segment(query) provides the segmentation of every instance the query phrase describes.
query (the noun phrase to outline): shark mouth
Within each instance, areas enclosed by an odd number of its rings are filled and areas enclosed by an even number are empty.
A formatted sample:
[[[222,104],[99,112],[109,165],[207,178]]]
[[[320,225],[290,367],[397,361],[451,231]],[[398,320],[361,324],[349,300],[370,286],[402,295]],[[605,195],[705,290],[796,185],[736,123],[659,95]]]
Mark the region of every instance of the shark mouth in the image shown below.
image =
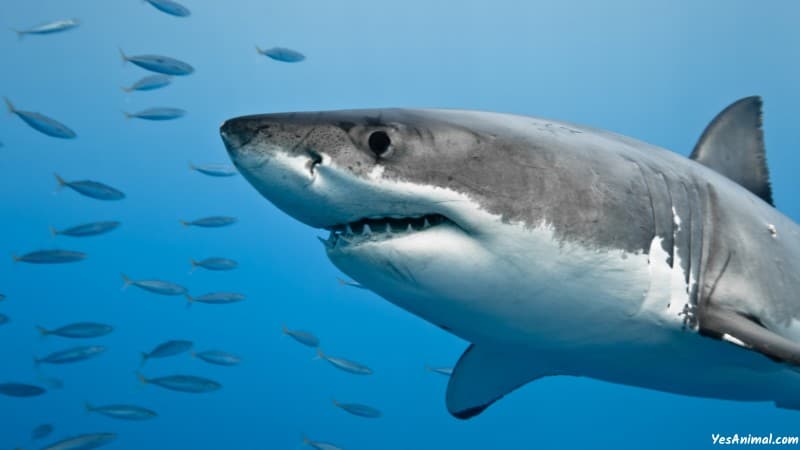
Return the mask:
[[[381,241],[423,232],[432,228],[448,225],[459,228],[454,221],[440,214],[428,214],[414,217],[379,217],[367,218],[341,225],[326,227],[330,234],[327,240],[319,238],[327,249],[370,242]]]

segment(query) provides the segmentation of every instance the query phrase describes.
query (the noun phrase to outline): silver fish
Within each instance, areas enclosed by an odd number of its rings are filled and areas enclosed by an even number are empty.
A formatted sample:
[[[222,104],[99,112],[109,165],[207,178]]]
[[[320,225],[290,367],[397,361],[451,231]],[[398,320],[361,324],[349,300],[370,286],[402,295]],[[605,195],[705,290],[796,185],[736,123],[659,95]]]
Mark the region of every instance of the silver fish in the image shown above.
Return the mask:
[[[333,444],[319,441],[314,441],[310,439],[304,435],[303,438],[303,444],[307,445],[315,449],[320,450],[343,450],[343,449]]]
[[[42,358],[34,358],[34,362],[37,366],[42,363],[53,364],[67,364],[87,360],[97,356],[105,352],[106,348],[102,346],[82,346],[67,349],[65,350],[54,352]]]
[[[88,412],[98,413],[105,416],[116,419],[124,420],[139,421],[151,419],[157,417],[157,413],[152,410],[132,405],[116,405],[96,406],[86,403],[85,407]]]
[[[187,292],[185,295],[190,305],[195,302],[211,304],[226,304],[233,303],[245,300],[246,296],[240,293],[224,292],[216,292],[194,297],[190,296]]]
[[[122,90],[129,93],[135,91],[148,91],[163,88],[171,84],[172,80],[170,76],[159,74],[144,77],[128,87],[123,87]]]
[[[434,367],[426,366],[426,370],[446,376],[451,376],[453,371],[453,369],[448,367]]]
[[[215,164],[195,165],[190,162],[189,164],[190,170],[196,171],[203,174],[214,177],[229,177],[237,175],[238,172],[234,166],[225,164]]]
[[[100,337],[108,334],[113,331],[113,326],[104,324],[88,322],[80,322],[67,325],[51,330],[49,330],[41,326],[37,326],[39,333],[43,336],[52,335],[69,338],[91,338]]]
[[[262,49],[256,45],[257,52],[270,58],[277,61],[289,63],[295,63],[300,62],[306,59],[304,55],[301,53],[291,49],[280,47],[275,47],[267,49]]]
[[[170,0],[146,0],[146,2],[150,4],[157,9],[167,14],[178,17],[188,17],[191,13],[189,9],[182,5],[174,1]]]
[[[107,233],[114,230],[120,226],[120,222],[116,221],[104,221],[100,222],[96,222],[78,225],[66,229],[60,230],[50,226],[51,235],[56,236],[61,235],[73,237],[89,237]]]
[[[88,450],[98,448],[109,444],[116,439],[117,435],[114,433],[93,433],[67,438],[59,441],[41,449],[42,450]]]
[[[119,49],[123,62],[130,62],[144,69],[154,72],[166,75],[185,76],[194,72],[194,68],[188,63],[169,57],[158,55],[147,55],[129,56]]]
[[[4,314],[0,313],[0,325],[4,325],[10,322],[10,318]]]
[[[236,269],[239,264],[235,261],[230,259],[217,257],[212,257],[197,261],[190,258],[190,262],[192,266],[192,271],[198,267],[214,271],[226,271]]]
[[[317,348],[318,357],[327,361],[336,368],[353,374],[362,375],[370,375],[374,372],[368,367],[359,363],[341,358],[333,357],[327,355],[319,348]]]
[[[46,135],[57,138],[66,139],[75,139],[77,135],[73,130],[60,122],[54,119],[37,112],[25,111],[16,109],[9,99],[4,97],[8,110],[12,113],[16,115],[32,128]]]
[[[309,347],[315,348],[319,346],[320,340],[316,336],[309,332],[300,330],[292,330],[288,329],[285,325],[282,325],[282,333],[289,336],[298,342]]]
[[[10,383],[0,383],[0,394],[12,397],[32,397],[44,394],[46,390],[40,387],[22,383],[8,382]]]
[[[367,418],[380,418],[383,414],[377,409],[366,405],[355,403],[340,403],[333,398],[333,404],[337,407],[353,415],[362,417]]]
[[[235,224],[239,220],[233,217],[223,216],[211,216],[191,221],[185,221],[181,220],[180,223],[187,227],[192,226],[208,228],[214,228],[223,227]]]
[[[215,350],[206,351],[197,353],[192,352],[192,356],[212,364],[224,366],[233,366],[237,365],[241,362],[241,358],[236,355],[221,351]]]
[[[123,290],[132,285],[144,290],[161,295],[174,296],[187,294],[188,290],[184,287],[174,283],[160,280],[133,280],[129,278],[124,274],[121,274],[123,281],[124,281]]]
[[[191,341],[183,340],[170,340],[157,345],[154,349],[149,352],[141,352],[142,360],[142,365],[148,360],[152,358],[162,358],[174,356],[188,351],[193,347],[193,343]]]
[[[28,253],[21,256],[12,255],[13,260],[16,262],[23,262],[33,264],[56,264],[77,262],[84,259],[88,256],[84,253],[68,250],[52,249],[50,250],[41,250]]]
[[[40,35],[51,34],[61,32],[75,28],[80,25],[80,20],[73,18],[68,19],[61,19],[31,27],[27,29],[19,30],[14,30],[20,39],[26,35]]]
[[[346,280],[341,278],[337,278],[337,282],[338,281],[340,285],[345,286],[353,287],[361,289],[366,289],[364,286],[359,283],[352,281]]]
[[[95,181],[88,180],[72,181],[68,182],[61,178],[58,174],[54,174],[59,188],[67,187],[82,195],[99,200],[110,201],[115,201],[124,199],[126,194],[108,185]]]
[[[50,435],[54,430],[53,425],[49,424],[41,424],[33,429],[31,433],[31,439],[36,440],[44,438]]]
[[[190,393],[205,393],[215,391],[222,388],[221,384],[212,380],[200,377],[188,375],[175,375],[149,379],[137,373],[137,376],[143,384],[153,384],[171,390]]]
[[[125,117],[129,119],[134,118],[153,121],[164,121],[177,119],[183,117],[186,113],[186,111],[178,108],[164,107],[153,107],[155,108],[150,108],[134,113],[129,113],[125,112]]]

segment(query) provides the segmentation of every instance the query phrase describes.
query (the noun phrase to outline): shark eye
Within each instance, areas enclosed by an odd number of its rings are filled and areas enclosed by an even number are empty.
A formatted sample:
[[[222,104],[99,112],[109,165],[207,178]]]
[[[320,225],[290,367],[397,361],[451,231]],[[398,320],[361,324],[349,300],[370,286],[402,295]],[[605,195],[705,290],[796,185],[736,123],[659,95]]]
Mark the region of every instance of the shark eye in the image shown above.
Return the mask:
[[[368,142],[370,150],[378,157],[383,157],[388,156],[391,150],[391,140],[388,134],[384,131],[375,131],[369,135]]]

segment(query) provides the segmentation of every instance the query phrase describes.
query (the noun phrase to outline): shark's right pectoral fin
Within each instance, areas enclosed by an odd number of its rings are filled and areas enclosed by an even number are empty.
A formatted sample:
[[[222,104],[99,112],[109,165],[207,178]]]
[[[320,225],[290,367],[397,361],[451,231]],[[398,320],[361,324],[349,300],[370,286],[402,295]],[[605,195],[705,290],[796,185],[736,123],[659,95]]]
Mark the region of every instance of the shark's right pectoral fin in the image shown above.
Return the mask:
[[[446,399],[448,411],[457,418],[466,419],[476,416],[502,397],[531,381],[549,375],[554,375],[554,371],[546,371],[531,354],[507,351],[502,348],[484,347],[473,344],[464,352],[454,369],[448,385]]]

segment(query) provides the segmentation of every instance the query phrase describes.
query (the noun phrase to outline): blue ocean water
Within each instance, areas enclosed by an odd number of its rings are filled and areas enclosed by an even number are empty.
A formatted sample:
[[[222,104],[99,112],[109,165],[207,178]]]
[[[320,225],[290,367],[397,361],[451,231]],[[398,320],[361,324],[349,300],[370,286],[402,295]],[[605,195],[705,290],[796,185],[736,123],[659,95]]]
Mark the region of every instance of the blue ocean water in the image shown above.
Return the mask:
[[[425,365],[452,366],[468,344],[362,290],[340,286],[312,230],[283,214],[259,196],[241,177],[216,179],[188,170],[188,163],[228,162],[217,128],[226,118],[249,113],[371,107],[446,107],[490,110],[550,117],[612,130],[688,155],[707,122],[731,101],[755,93],[764,96],[766,145],[777,207],[790,217],[800,219],[795,173],[800,142],[796,129],[800,63],[793,53],[800,43],[800,4],[791,0],[755,3],[743,0],[691,1],[447,1],[184,0],[193,16],[175,19],[140,1],[2,0],[0,29],[19,28],[59,18],[79,17],[82,26],[62,34],[18,38],[10,31],[0,35],[0,92],[22,109],[42,112],[67,124],[79,134],[74,141],[57,140],[38,133],[10,114],[0,116],[0,206],[0,253],[17,254],[52,246],[87,252],[86,262],[57,266],[33,266],[0,259],[0,311],[12,320],[0,328],[0,381],[38,382],[39,376],[62,378],[65,387],[31,399],[0,397],[0,448],[36,447],[59,438],[89,432],[117,432],[120,438],[108,448],[291,449],[299,447],[302,434],[349,449],[538,448],[710,448],[712,433],[798,434],[799,414],[771,406],[690,398],[576,378],[546,378],[524,387],[468,422],[450,418],[443,403],[447,378],[423,370]],[[239,367],[214,367],[186,355],[147,363],[142,372],[149,377],[181,373],[205,376],[224,384],[219,392],[197,395],[167,391],[137,382],[140,354],[167,339],[191,339],[198,350],[221,349],[243,356]],[[76,343],[59,337],[39,338],[35,325],[50,327],[86,320],[112,323],[114,333],[89,342],[109,346],[107,353],[87,362],[34,369],[32,359]],[[131,64],[121,64],[118,47],[130,54],[160,53],[190,62],[198,71],[162,90],[125,94],[119,89],[148,74]],[[186,285],[195,294],[227,289],[247,294],[248,299],[235,305],[187,305],[181,297],[160,297],[134,288],[121,291],[121,272],[133,278],[161,278]],[[314,331],[326,352],[366,363],[376,371],[371,377],[355,377],[314,359],[314,352],[281,335],[281,325]],[[66,179],[91,179],[108,183],[128,194],[122,202],[99,202],[56,187],[54,171]],[[120,422],[83,411],[85,403],[131,403],[157,410],[159,418],[145,423]],[[120,220],[123,227],[105,236],[82,239],[50,236],[47,226],[64,227],[95,220]],[[126,120],[123,113],[159,106],[183,108],[189,115],[172,123]],[[256,46],[286,46],[303,52],[308,60],[293,65],[272,61],[254,51]],[[232,272],[190,271],[189,258],[228,256],[241,264]],[[371,421],[346,414],[332,405],[332,398],[375,405],[385,417]],[[183,228],[178,222],[211,215],[235,215],[241,222],[224,229]],[[53,437],[34,445],[29,432],[41,422],[55,424]]]

